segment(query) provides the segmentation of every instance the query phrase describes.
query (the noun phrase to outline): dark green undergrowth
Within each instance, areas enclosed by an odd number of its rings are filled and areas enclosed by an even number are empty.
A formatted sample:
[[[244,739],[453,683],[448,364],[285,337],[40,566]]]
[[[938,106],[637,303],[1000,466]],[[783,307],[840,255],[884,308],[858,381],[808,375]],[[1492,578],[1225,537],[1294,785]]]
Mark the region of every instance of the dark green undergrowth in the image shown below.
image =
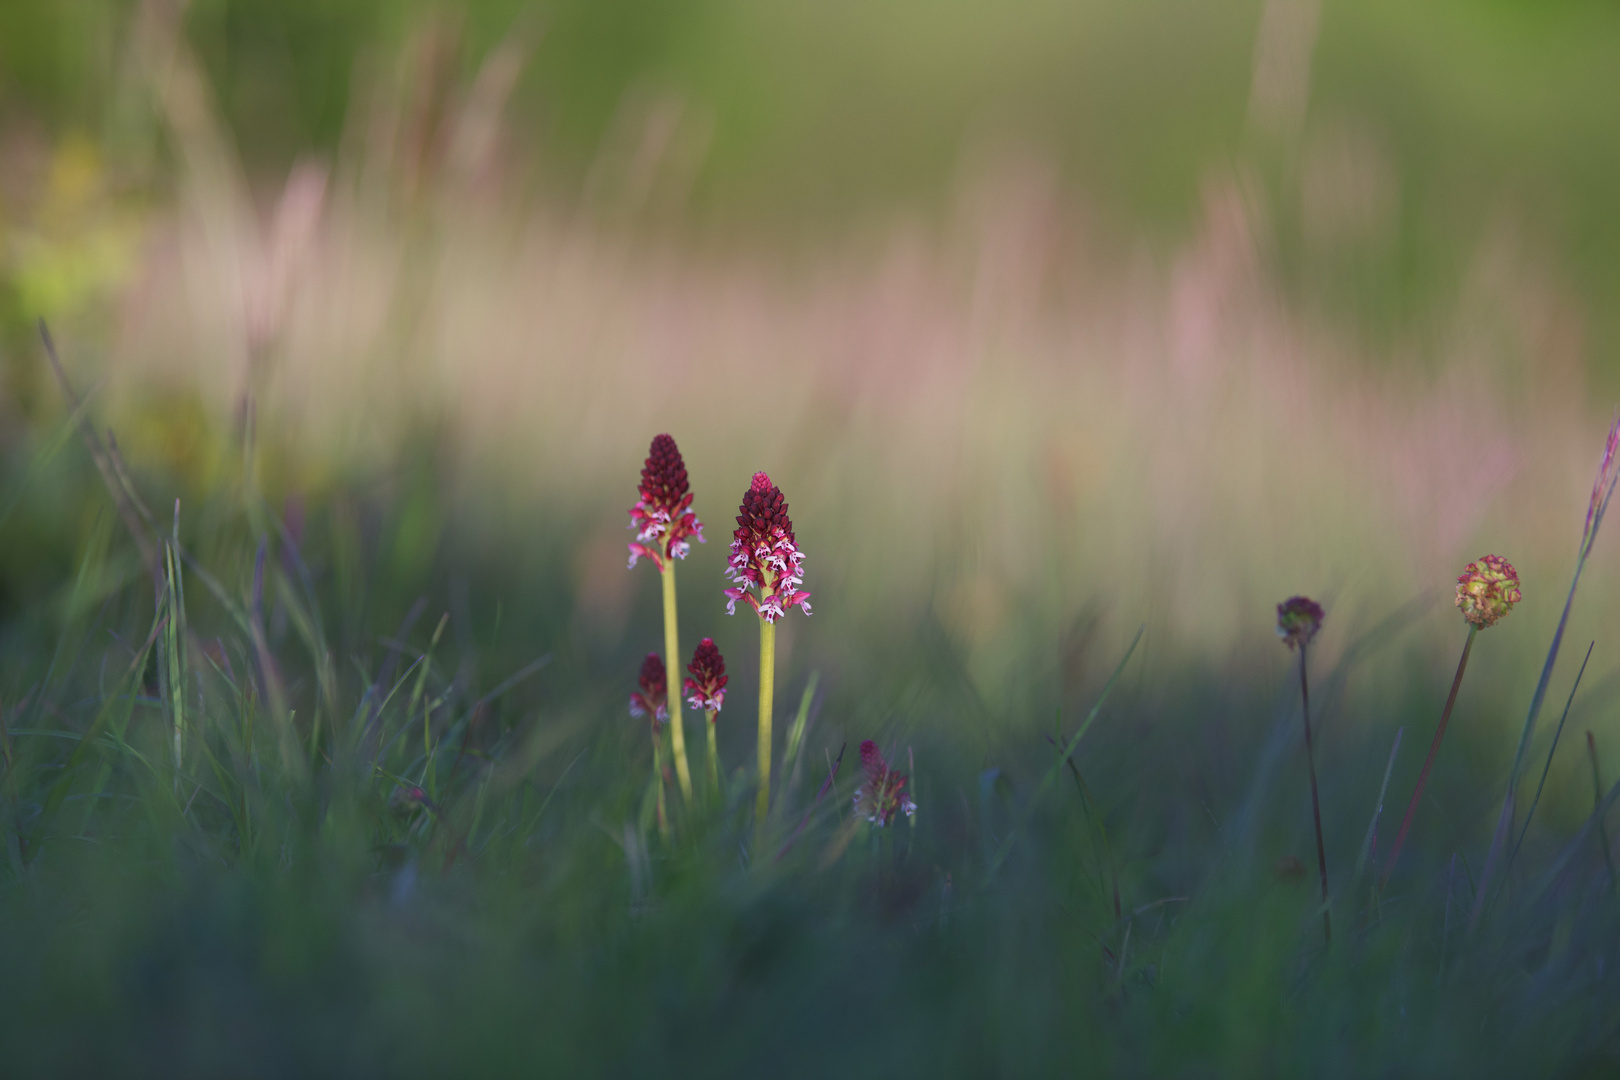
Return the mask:
[[[1100,660],[1077,713],[1000,717],[966,698],[945,637],[918,612],[898,613],[911,634],[837,646],[855,657],[806,698],[798,753],[787,746],[805,673],[786,677],[770,843],[754,848],[751,706],[744,651],[724,725],[725,787],[685,806],[671,783],[667,832],[655,820],[647,729],[624,711],[643,640],[583,642],[564,551],[581,525],[566,512],[507,547],[473,535],[429,476],[344,487],[277,510],[249,488],[175,497],[164,476],[134,474],[101,444],[114,484],[104,485],[79,443],[44,437],[10,457],[5,491],[0,814],[0,1071],[12,1076],[945,1075],[1257,1076],[1614,1075],[1620,1018],[1620,907],[1601,820],[1535,827],[1472,930],[1473,888],[1501,784],[1459,768],[1440,770],[1400,871],[1380,898],[1358,859],[1396,728],[1408,747],[1386,801],[1400,807],[1437,710],[1433,672],[1408,679],[1395,716],[1351,724],[1343,688],[1395,664],[1381,648],[1404,633],[1397,614],[1319,674],[1324,819],[1333,890],[1334,944],[1322,942],[1296,698],[1284,668],[1213,671],[1158,655],[1146,638],[1110,692]],[[881,831],[851,817],[860,739],[873,737],[909,764],[920,812]],[[1101,701],[1069,768],[1058,753]]]

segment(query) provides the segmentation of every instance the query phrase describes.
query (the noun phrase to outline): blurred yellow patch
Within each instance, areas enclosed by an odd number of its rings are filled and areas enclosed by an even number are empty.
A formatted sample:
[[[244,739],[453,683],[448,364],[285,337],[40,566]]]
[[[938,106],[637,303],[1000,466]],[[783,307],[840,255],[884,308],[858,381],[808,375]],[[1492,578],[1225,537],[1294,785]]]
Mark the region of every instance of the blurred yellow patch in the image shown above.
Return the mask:
[[[1005,585],[983,573],[964,577],[953,584],[938,600],[938,613],[959,641],[971,646],[982,643],[994,637],[1004,624],[1009,613]]]
[[[188,491],[200,492],[210,489],[221,479],[222,467],[229,450],[224,436],[211,421],[211,411],[196,392],[177,389],[160,397],[145,397],[121,410],[114,423],[127,460],[141,463],[142,467],[158,466],[178,479]]]
[[[74,313],[107,296],[125,280],[135,262],[141,231],[137,215],[117,205],[110,192],[100,156],[94,145],[82,136],[69,136],[54,152],[37,205],[27,223],[0,237],[0,273],[11,279],[24,314],[52,319]]]

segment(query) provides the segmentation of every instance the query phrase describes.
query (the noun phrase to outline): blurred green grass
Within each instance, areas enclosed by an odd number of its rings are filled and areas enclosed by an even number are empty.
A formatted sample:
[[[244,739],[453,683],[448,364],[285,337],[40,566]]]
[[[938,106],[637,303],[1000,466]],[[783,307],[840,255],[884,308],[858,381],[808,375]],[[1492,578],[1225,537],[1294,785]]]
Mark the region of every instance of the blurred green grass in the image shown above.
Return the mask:
[[[386,553],[413,546],[411,513],[360,488],[304,508],[300,543],[250,496],[221,495],[181,512],[185,636],[156,632],[146,659],[129,667],[154,621],[150,582],[105,503],[58,599],[6,616],[7,866],[0,895],[6,1061],[11,1074],[219,1075],[507,1073],[539,1067],[584,1074],[931,1070],[952,1076],[1085,1067],[1127,1074],[1603,1073],[1614,1055],[1613,892],[1590,834],[1541,826],[1479,934],[1462,926],[1502,762],[1475,763],[1463,728],[1441,765],[1406,864],[1380,909],[1349,878],[1395,725],[1421,745],[1443,690],[1428,665],[1400,663],[1416,626],[1402,612],[1316,672],[1323,793],[1339,935],[1333,952],[1320,949],[1312,889],[1278,867],[1311,845],[1291,672],[1281,652],[1242,664],[1168,671],[1149,640],[1077,755],[1108,829],[1126,915],[1114,918],[1100,837],[1039,732],[1055,722],[975,702],[948,635],[917,614],[908,640],[846,648],[865,660],[813,707],[804,779],[782,787],[778,836],[807,809],[813,824],[780,862],[750,855],[747,770],[737,769],[728,811],[677,812],[676,841],[661,842],[646,813],[646,733],[623,709],[639,642],[590,655],[572,624],[558,534],[525,536],[533,560],[477,558],[482,540],[447,512],[428,566],[394,564]],[[819,768],[861,736],[898,737],[915,763],[916,823],[845,836],[851,749],[834,798],[813,801]],[[733,702],[721,719],[727,765],[750,761],[747,634],[729,641]],[[172,663],[180,664],[187,747],[179,769],[170,766]],[[51,477],[94,503],[97,481],[81,458]],[[543,649],[550,662],[496,697],[491,694]],[[649,578],[634,617],[653,634],[657,615]],[[1077,700],[1094,698],[1118,650],[1109,650]],[[992,854],[1023,820],[1008,861],[987,879]],[[262,626],[269,653],[257,656],[241,617]],[[1408,753],[1392,791],[1405,792],[1417,761]],[[415,783],[432,791],[432,812],[404,794]],[[283,718],[266,692],[273,676],[287,694]],[[785,673],[790,701],[805,679],[798,663]],[[1390,699],[1374,724],[1347,721]],[[429,650],[441,609],[450,628]]]
[[[160,3],[0,8],[6,385],[0,411],[0,704],[8,731],[0,816],[0,1055],[14,1074],[425,1074],[517,1071],[1023,1074],[1081,1068],[1128,1075],[1604,1074],[1615,1066],[1614,885],[1591,833],[1590,729],[1613,782],[1615,577],[1602,539],[1565,645],[1599,641],[1527,843],[1479,933],[1464,926],[1518,728],[1557,610],[1602,428],[1606,254],[1610,8],[1324,6],[1303,117],[1253,115],[1258,5],[740,5],[554,4],[509,38],[518,7],[196,2],[173,24]],[[711,540],[681,566],[683,639],[717,638],[733,672],[720,734],[732,804],[681,817],[667,842],[648,818],[649,739],[624,710],[640,657],[660,641],[651,576],[624,571],[624,517],[646,440],[666,428],[682,441]],[[778,833],[812,810],[806,833],[779,863],[748,850],[755,628],[720,609],[728,507],[762,465],[789,492],[817,615],[784,624],[778,680],[786,710],[820,672],[801,774],[778,789]],[[1525,576],[1526,602],[1482,641],[1404,861],[1381,907],[1351,875],[1397,730],[1404,732],[1385,811],[1405,806],[1462,637],[1448,578],[1483,549],[1509,554]],[[1323,952],[1312,892],[1286,869],[1313,848],[1289,660],[1272,635],[1272,604],[1304,588],[1329,606],[1312,680],[1337,944]],[[94,470],[34,337],[37,315],[53,318],[96,425],[121,447],[151,550],[183,549],[184,632]],[[856,745],[870,736],[915,762],[916,824],[853,836],[846,828]],[[1077,754],[1094,808],[1053,760],[1141,625],[1148,632]],[[813,796],[838,748],[846,748],[836,796]]]

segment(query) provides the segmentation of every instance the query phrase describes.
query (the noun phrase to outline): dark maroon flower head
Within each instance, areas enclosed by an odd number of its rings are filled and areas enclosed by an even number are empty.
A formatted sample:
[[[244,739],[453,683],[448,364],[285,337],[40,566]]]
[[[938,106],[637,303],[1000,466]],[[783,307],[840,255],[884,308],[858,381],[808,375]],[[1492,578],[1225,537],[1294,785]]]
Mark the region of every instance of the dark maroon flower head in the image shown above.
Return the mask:
[[[734,614],[736,601],[744,600],[768,623],[783,617],[788,609],[798,605],[810,615],[809,593],[796,588],[802,583],[803,554],[799,551],[784,496],[764,472],[756,472],[741,504],[726,574],[737,586],[724,590],[728,600],[728,613]]]
[[[906,791],[907,776],[890,769],[874,741],[866,740],[859,746],[865,780],[854,796],[854,808],[856,815],[880,827],[888,825],[897,811],[902,811],[909,817],[915,813],[916,805]]]
[[[668,718],[666,668],[658,653],[649,653],[643,662],[639,678],[640,691],[631,694],[629,706],[630,714],[635,717],[652,716],[655,728]]]
[[[689,551],[688,536],[695,536],[699,542],[704,542],[701,523],[690,510],[692,500],[684,461],[672,437],[661,433],[654,438],[642,470],[638,501],[630,511],[631,527],[637,529],[637,540],[629,544],[631,568],[641,556],[651,559],[661,571],[671,557],[684,559]]]
[[[703,638],[696,649],[691,662],[686,669],[691,675],[684,680],[684,688],[687,702],[696,710],[717,713],[722,709],[728,680],[722,655],[711,638]]]
[[[1292,650],[1297,646],[1307,645],[1319,630],[1324,616],[1324,610],[1318,603],[1303,596],[1295,596],[1277,605],[1277,635]]]

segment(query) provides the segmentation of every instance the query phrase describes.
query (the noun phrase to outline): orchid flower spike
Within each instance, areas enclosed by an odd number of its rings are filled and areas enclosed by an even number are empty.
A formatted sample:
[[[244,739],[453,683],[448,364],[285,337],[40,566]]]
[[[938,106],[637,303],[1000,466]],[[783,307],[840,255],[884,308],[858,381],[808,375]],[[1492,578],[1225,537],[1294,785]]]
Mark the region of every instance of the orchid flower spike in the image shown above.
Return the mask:
[[[648,653],[641,667],[639,678],[640,691],[631,694],[629,704],[630,715],[634,717],[652,716],[655,731],[668,717],[667,683],[665,666],[658,653]]]
[[[854,796],[854,810],[856,815],[880,827],[888,825],[897,811],[903,811],[908,818],[915,814],[916,806],[905,788],[909,777],[890,768],[875,742],[867,740],[860,745],[860,755],[866,779]]]
[[[696,710],[705,711],[712,715],[722,710],[728,681],[723,657],[711,638],[703,638],[686,669],[690,673],[684,682],[685,700]]]
[[[1504,617],[1521,598],[1519,577],[1513,566],[1505,559],[1496,555],[1487,555],[1476,562],[1469,563],[1463,574],[1459,576],[1455,603],[1467,621],[1478,630],[1488,628]]]
[[[661,434],[654,438],[642,470],[638,501],[630,511],[631,527],[637,530],[637,539],[629,544],[629,567],[633,568],[640,557],[649,558],[662,572],[670,558],[684,559],[689,551],[688,536],[705,543],[701,523],[690,509],[693,497],[689,490],[687,473],[681,453],[671,435]]]
[[[1308,645],[1320,629],[1324,616],[1324,610],[1318,603],[1304,596],[1295,596],[1277,605],[1277,635],[1290,650]]]
[[[736,601],[744,600],[769,624],[784,616],[788,609],[798,606],[810,615],[809,592],[801,590],[803,554],[798,548],[787,504],[782,493],[764,472],[756,472],[740,506],[726,574],[737,586],[726,590],[728,614],[734,614]]]

